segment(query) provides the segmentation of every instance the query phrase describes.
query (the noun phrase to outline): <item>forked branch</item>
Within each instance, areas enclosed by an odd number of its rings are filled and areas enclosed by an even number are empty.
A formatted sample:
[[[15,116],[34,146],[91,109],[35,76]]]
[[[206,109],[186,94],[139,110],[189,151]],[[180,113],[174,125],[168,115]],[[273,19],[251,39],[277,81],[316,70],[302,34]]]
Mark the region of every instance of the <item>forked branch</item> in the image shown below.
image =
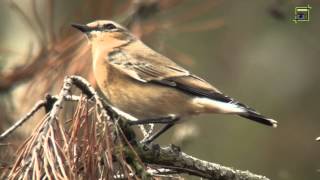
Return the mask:
[[[125,112],[121,112],[105,102],[85,79],[77,76],[65,77],[64,85],[58,96],[51,97],[51,101],[40,101],[21,121],[27,120],[43,106],[46,107],[47,113],[43,119],[23,145],[18,152],[17,158],[8,176],[8,179],[42,178],[55,179],[76,179],[80,178],[91,179],[153,179],[156,177],[170,177],[179,175],[184,173],[204,178],[218,180],[267,180],[268,178],[245,171],[235,170],[231,168],[198,159],[183,152],[177,146],[161,147],[155,144],[146,145],[138,141],[135,133],[126,122],[128,120]],[[70,122],[61,118],[61,111],[66,109],[66,101],[78,101],[77,107]],[[74,96],[71,92],[71,88],[74,84],[85,96]],[[14,129],[23,123],[19,123],[10,129]],[[51,102],[50,107],[47,107],[49,102]]]

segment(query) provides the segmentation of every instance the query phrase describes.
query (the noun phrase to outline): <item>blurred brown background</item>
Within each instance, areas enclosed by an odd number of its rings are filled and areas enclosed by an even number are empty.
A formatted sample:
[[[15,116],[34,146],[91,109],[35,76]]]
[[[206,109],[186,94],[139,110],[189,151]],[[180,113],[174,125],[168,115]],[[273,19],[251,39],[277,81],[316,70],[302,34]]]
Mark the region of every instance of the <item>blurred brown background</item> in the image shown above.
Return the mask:
[[[63,77],[72,74],[82,75],[94,83],[91,73],[90,49],[84,37],[70,26],[71,22],[85,23],[98,19],[111,19],[124,23],[139,37],[150,46],[173,59],[179,64],[212,83],[228,95],[248,104],[263,113],[279,121],[279,126],[276,130],[233,116],[207,115],[192,118],[172,129],[159,140],[163,145],[173,143],[181,146],[184,151],[199,158],[244,170],[248,170],[275,179],[291,180],[310,179],[320,179],[320,158],[319,160],[320,144],[313,140],[320,135],[319,105],[320,99],[319,47],[320,33],[320,2],[316,0],[305,1],[301,0],[275,0],[271,1],[257,0],[238,1],[234,0],[225,1],[217,0],[198,1],[194,0],[145,0],[139,1],[93,0],[72,1],[54,0],[37,1],[31,0],[0,1],[0,128],[1,132],[30,109],[34,102],[44,97],[45,93],[55,94],[62,84]],[[294,6],[311,5],[311,22],[295,24],[292,20],[294,15]],[[11,148],[15,149],[19,144],[19,139],[28,133],[33,126],[33,122],[28,122],[15,135]],[[2,155],[1,162],[9,161]],[[1,153],[7,150],[1,146]]]

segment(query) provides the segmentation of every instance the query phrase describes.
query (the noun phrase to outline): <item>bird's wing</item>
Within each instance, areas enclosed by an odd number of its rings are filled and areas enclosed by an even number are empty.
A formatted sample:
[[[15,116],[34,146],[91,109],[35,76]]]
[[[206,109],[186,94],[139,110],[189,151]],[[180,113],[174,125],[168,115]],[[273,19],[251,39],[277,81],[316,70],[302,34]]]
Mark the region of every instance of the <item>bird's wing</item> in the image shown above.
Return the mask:
[[[155,62],[149,58],[156,58],[153,56],[149,57],[145,56],[139,56],[126,53],[120,50],[121,51],[116,51],[109,53],[108,58],[110,64],[117,69],[126,74],[127,74],[133,78],[142,82],[149,82],[155,80],[161,80],[166,79],[171,77],[188,76],[189,72],[173,63],[166,64]]]
[[[112,53],[109,53],[108,58],[110,65],[119,70],[133,78],[141,82],[146,83],[154,83],[174,88],[186,93],[196,96],[200,97],[204,97],[218,101],[226,103],[231,103],[240,107],[246,110],[246,113],[239,115],[244,117],[263,124],[269,125],[275,127],[277,126],[277,122],[271,119],[266,118],[251,108],[223,94],[217,89],[204,80],[190,73],[183,68],[177,65],[169,59],[161,55],[154,52],[148,54],[148,49],[146,52],[138,54],[130,53],[125,53],[120,50]]]
[[[232,102],[233,99],[223,94],[217,89],[204,80],[190,73],[186,70],[173,62],[169,59],[159,54],[154,53],[151,55],[140,55],[124,53],[124,52],[120,50],[109,53],[108,58],[110,65],[133,78],[141,82],[148,83],[154,83],[178,89],[186,93],[191,94],[196,96],[205,97],[216,100],[224,102]]]

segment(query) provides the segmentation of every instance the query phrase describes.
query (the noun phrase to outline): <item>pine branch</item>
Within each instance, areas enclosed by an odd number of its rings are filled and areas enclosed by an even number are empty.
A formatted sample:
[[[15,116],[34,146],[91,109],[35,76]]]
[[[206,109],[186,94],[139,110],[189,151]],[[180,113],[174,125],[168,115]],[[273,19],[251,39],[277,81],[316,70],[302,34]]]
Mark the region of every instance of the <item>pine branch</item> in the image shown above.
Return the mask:
[[[17,159],[9,174],[9,179],[30,178],[36,178],[44,177],[57,179],[61,178],[68,179],[76,179],[81,177],[88,179],[100,178],[101,179],[117,178],[144,179],[152,179],[156,177],[174,177],[185,173],[191,175],[214,180],[268,180],[268,178],[245,171],[237,170],[214,163],[208,162],[191,156],[181,151],[179,147],[172,145],[168,147],[161,147],[156,144],[146,145],[140,142],[132,129],[126,122],[130,116],[124,112],[122,112],[104,101],[90,84],[84,78],[77,76],[71,76],[65,78],[63,86],[58,96],[51,97],[54,101],[44,101],[39,102],[26,117],[31,117],[40,107],[45,106],[48,112],[32,134],[22,146],[18,153]],[[65,122],[61,122],[59,114],[64,109],[65,101],[78,102],[78,106],[73,115],[70,126],[65,126]],[[74,96],[70,91],[72,86],[79,88],[86,97]],[[97,117],[92,119],[91,116]]]
[[[202,160],[195,157],[189,155],[181,151],[179,147],[171,145],[167,147],[159,147],[155,146],[151,148],[145,146],[139,150],[140,156],[144,162],[150,164],[158,166],[160,168],[164,168],[174,170],[177,174],[181,173],[185,173],[196,176],[213,180],[268,180],[268,178],[264,176],[257,175],[247,171],[236,170],[229,167],[223,166],[219,164],[214,163]]]

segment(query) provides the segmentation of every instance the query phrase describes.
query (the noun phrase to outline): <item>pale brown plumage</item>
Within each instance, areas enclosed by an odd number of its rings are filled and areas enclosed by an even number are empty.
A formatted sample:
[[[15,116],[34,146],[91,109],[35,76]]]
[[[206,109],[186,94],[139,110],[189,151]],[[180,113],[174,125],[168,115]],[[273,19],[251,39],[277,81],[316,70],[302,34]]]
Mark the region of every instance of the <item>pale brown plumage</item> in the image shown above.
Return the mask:
[[[215,113],[236,114],[260,123],[276,127],[277,122],[271,119],[266,118],[247,106],[224,95],[217,89],[204,80],[200,78],[179,66],[168,58],[156,52],[147,46],[124,28],[118,24],[111,21],[97,21],[84,25],[73,25],[87,34],[92,46],[93,64],[94,74],[100,88],[104,94],[113,105],[139,119],[163,117],[173,114],[180,117],[202,113]]]

